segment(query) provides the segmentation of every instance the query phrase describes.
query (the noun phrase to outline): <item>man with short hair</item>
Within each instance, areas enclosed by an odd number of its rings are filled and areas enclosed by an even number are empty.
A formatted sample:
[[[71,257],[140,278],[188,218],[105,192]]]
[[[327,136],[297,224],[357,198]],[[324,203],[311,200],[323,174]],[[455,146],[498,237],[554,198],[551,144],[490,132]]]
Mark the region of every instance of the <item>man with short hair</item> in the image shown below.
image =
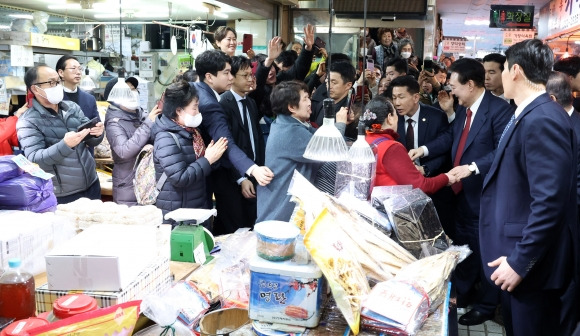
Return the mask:
[[[408,71],[408,65],[406,59],[396,58],[387,63],[385,70],[385,78],[387,79],[388,85],[394,79],[398,77],[407,75]]]
[[[259,121],[262,117],[254,100],[247,95],[252,89],[253,79],[251,61],[244,56],[233,56],[231,66],[231,73],[234,78],[231,89],[221,95],[220,104],[223,108],[233,138],[238,147],[259,166],[263,166],[265,145],[260,130]],[[214,222],[214,234],[230,234],[242,227],[252,227],[256,219],[256,184],[254,179],[241,176],[235,169],[219,168],[212,172],[212,177],[216,202],[217,216]]]
[[[494,95],[503,99],[509,102],[509,99],[506,99],[503,94],[504,92],[502,81],[502,74],[504,67],[505,60],[505,56],[497,53],[492,53],[487,55],[483,59],[483,65],[485,69],[485,88],[490,91]]]
[[[63,101],[63,91],[59,74],[51,68],[45,65],[38,65],[28,70],[24,78],[27,90],[35,96],[28,111],[20,117],[16,125],[18,138],[25,155],[30,161],[36,163],[45,171],[54,175],[52,179],[55,195],[59,204],[72,202],[82,197],[93,199],[100,199],[100,185],[96,172],[96,163],[89,151],[89,147],[94,147],[102,141],[104,128],[102,122],[97,123],[94,127],[78,131],[78,127],[89,121],[75,102]]]
[[[342,61],[338,62],[333,61],[331,65],[328,79],[330,88],[329,97],[333,99],[335,113],[342,107],[348,107],[349,102],[347,98],[349,93],[352,89],[353,84],[356,78],[356,71],[354,67],[351,63]],[[318,127],[322,126],[324,115],[323,100],[313,102],[311,118],[310,119]]]
[[[446,113],[456,116],[453,124],[448,130],[436,139],[410,152],[412,158],[442,154],[450,149],[454,168],[450,172],[461,178],[461,182],[451,185],[457,200],[455,215],[455,245],[467,244],[473,253],[457,266],[453,279],[457,289],[458,307],[464,307],[474,302],[474,308],[460,318],[459,323],[465,325],[476,325],[494,317],[495,309],[499,300],[499,294],[483,276],[483,270],[480,257],[479,238],[480,195],[484,177],[492,163],[501,135],[513,112],[513,108],[504,100],[495,96],[484,88],[485,70],[481,63],[473,59],[463,58],[453,63],[450,68],[451,75],[449,83],[452,89],[451,96],[444,91],[439,91],[439,103]],[[454,113],[453,109],[453,96],[457,97],[460,105]],[[478,291],[476,286],[477,282],[481,284]]]
[[[580,93],[580,56],[574,55],[567,58],[560,59],[559,61],[554,64],[554,71],[562,72],[568,75],[569,77],[572,89],[573,92]],[[580,112],[580,97],[576,97],[578,98],[574,98],[573,105],[576,110]]]
[[[514,100],[518,107],[503,133],[493,161],[483,183],[481,198],[480,232],[481,258],[486,276],[501,292],[504,326],[508,335],[524,336],[545,335],[565,335],[561,319],[562,295],[578,272],[577,171],[577,144],[569,117],[562,107],[552,101],[545,91],[548,78],[553,65],[554,54],[548,45],[537,39],[530,39],[515,44],[508,48],[502,77],[505,96]]]
[[[260,185],[267,185],[272,179],[274,175],[268,167],[264,166],[258,166],[236,145],[228,126],[222,107],[219,103],[219,94],[231,88],[233,76],[231,74],[231,58],[220,50],[207,50],[200,54],[196,59],[195,65],[200,81],[190,84],[194,85],[199,96],[199,110],[202,114],[203,120],[201,124],[201,129],[212,139],[216,141],[225,136],[228,140],[228,147],[225,154],[228,160],[226,167],[230,164],[243,176],[253,176]]]

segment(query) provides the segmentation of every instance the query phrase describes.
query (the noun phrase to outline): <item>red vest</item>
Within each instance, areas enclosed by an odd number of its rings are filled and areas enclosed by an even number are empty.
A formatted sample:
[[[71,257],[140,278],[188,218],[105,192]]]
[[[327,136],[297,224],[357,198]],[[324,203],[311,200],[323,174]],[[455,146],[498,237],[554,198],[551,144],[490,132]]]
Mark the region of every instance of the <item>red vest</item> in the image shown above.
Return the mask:
[[[375,154],[377,164],[376,167],[376,175],[375,180],[373,186],[386,186],[397,185],[397,183],[386,171],[382,163],[384,156],[386,152],[390,147],[396,143],[396,141],[386,134],[371,134],[366,135],[365,139],[369,144]]]

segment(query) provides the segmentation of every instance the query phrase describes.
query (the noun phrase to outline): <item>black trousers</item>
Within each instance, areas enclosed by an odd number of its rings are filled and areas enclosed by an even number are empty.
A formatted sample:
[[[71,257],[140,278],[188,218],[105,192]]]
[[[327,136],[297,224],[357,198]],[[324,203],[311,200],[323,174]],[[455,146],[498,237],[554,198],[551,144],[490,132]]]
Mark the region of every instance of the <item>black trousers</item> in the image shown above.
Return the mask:
[[[516,291],[510,293],[506,291],[501,291],[501,296],[502,312],[505,330],[508,336],[565,336],[562,329],[560,321],[561,303],[560,298],[564,290],[547,290],[525,291],[519,292],[516,287]]]
[[[73,202],[79,199],[84,197],[89,199],[96,200],[101,198],[101,191],[100,184],[99,180],[95,181],[87,190],[73,194],[61,197],[57,197],[57,204],[64,204]]]
[[[217,211],[217,215],[214,221],[212,234],[216,235],[229,234],[235,232],[238,228],[249,227],[253,227],[257,217],[257,207],[256,198],[252,199],[247,199],[242,195],[240,186],[233,179],[228,170],[221,168],[212,172],[212,185],[215,198],[215,206]]]

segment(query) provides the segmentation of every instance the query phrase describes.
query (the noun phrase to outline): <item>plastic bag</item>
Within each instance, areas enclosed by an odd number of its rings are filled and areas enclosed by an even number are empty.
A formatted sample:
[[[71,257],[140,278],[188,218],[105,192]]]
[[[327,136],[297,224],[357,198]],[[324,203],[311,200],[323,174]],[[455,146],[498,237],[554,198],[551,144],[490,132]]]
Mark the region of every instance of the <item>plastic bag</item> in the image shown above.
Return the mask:
[[[220,257],[216,261],[212,274],[216,282],[219,286],[220,298],[222,301],[222,308],[238,307],[248,309],[250,288],[249,290],[250,278],[249,261],[256,253],[257,240],[255,233],[246,228],[241,228],[225,240],[221,245]]]
[[[421,287],[410,282],[399,281],[395,279],[384,282],[378,283],[372,290],[367,299],[363,302],[361,314],[362,316],[362,328],[391,333],[395,333],[402,332],[403,335],[414,335],[418,332],[428,315],[430,302],[428,296]]]
[[[365,200],[361,200],[347,193],[344,193],[339,196],[339,201],[344,204],[348,204],[364,219],[373,226],[385,234],[389,237],[393,229],[387,215],[383,213],[372,207],[370,203]]]
[[[24,173],[12,159],[15,156],[11,155],[5,156],[0,156],[0,183],[17,177]]]
[[[361,200],[367,200],[370,195],[371,187],[375,173],[376,162],[368,163],[363,163],[344,161],[337,162],[337,167],[335,187],[335,195],[339,196],[344,193],[347,193]]]
[[[157,295],[149,295],[141,302],[141,309],[144,315],[157,324],[138,332],[134,335],[145,336],[158,336],[169,331],[168,335],[183,336],[189,336],[193,334],[186,326],[176,320],[180,313],[180,303],[175,301],[172,297],[161,297]]]
[[[23,210],[37,212],[55,211],[57,202],[54,192],[52,181],[32,176],[28,174],[24,174],[15,178],[0,182],[0,209],[5,210]]]

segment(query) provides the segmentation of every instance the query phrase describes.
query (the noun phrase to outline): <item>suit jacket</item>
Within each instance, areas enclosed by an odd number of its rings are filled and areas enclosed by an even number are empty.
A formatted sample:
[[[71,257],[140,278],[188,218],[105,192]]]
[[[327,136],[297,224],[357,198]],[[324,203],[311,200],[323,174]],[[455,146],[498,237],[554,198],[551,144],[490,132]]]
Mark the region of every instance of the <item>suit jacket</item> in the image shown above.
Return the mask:
[[[217,100],[213,90],[204,82],[189,83],[195,86],[199,99],[199,110],[202,114],[203,119],[200,128],[207,141],[207,136],[216,141],[223,137],[228,138],[228,147],[224,155],[220,161],[224,166],[228,168],[233,166],[243,177],[246,172],[254,163],[236,144],[231,133],[222,107]]]
[[[474,214],[479,214],[480,195],[484,178],[492,163],[499,140],[504,129],[515,109],[502,99],[495,96],[486,90],[482,101],[472,122],[460,162],[460,165],[469,164],[475,162],[481,174],[474,174],[462,180],[463,189],[467,200]],[[457,110],[455,119],[447,131],[426,145],[429,151],[429,155],[438,156],[451,148],[451,160],[454,162],[466,119],[466,108],[460,105]]]
[[[565,286],[574,270],[572,266],[573,258],[572,248],[577,242],[577,237],[572,233],[577,223],[576,213],[577,147],[576,140],[569,117],[559,104],[553,102],[545,92],[531,102],[522,112],[506,132],[483,184],[480,219],[480,244],[483,265],[505,255],[509,264],[523,279],[516,291],[556,289]],[[488,279],[495,269],[484,266],[485,273]]]
[[[420,108],[419,113],[419,120],[417,125],[418,129],[418,146],[420,147],[433,140],[439,135],[446,131],[449,126],[447,115],[443,111],[424,104],[419,104]],[[420,163],[428,168],[431,177],[441,173],[448,167],[444,168],[446,161],[449,163],[449,150],[441,155],[435,156],[431,154],[427,157],[420,159]],[[400,135],[398,141],[406,147],[406,143],[405,134],[406,134],[407,124],[404,117],[399,117],[397,132]]]
[[[226,91],[221,95],[220,104],[223,108],[228,125],[233,138],[237,146],[250,158],[254,157],[251,142],[248,131],[244,126],[238,104],[235,97],[231,91]],[[264,166],[264,154],[265,148],[264,139],[261,134],[261,130],[259,126],[259,121],[262,117],[258,110],[256,103],[253,99],[247,96],[247,106],[250,117],[249,124],[252,128],[252,132],[254,140],[255,152],[255,157],[254,162],[259,166]],[[241,176],[236,172],[233,176],[237,181]]]

